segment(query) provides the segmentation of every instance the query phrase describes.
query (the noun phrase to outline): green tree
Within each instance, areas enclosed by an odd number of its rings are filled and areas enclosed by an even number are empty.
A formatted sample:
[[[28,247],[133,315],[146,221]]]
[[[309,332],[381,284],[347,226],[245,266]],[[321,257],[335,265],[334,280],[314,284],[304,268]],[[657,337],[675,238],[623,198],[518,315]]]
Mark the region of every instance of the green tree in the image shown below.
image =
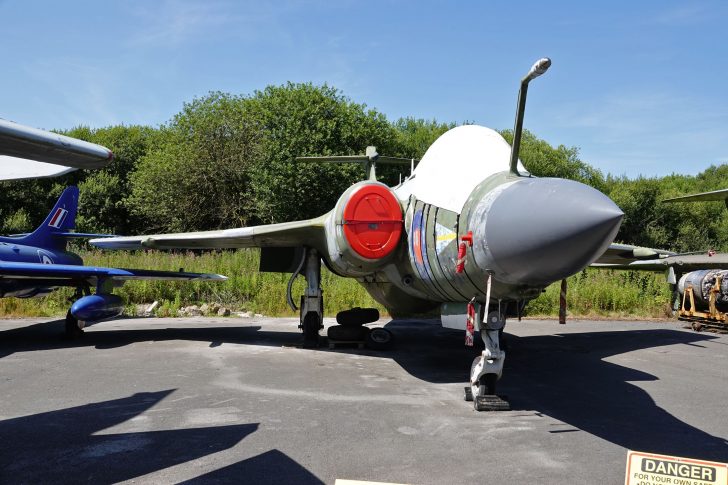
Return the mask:
[[[341,193],[354,182],[363,178],[363,168],[357,164],[303,164],[294,162],[295,156],[338,155],[362,154],[367,145],[375,145],[380,153],[391,154],[396,150],[396,132],[383,114],[351,101],[333,87],[289,83],[282,86],[269,86],[265,90],[256,92],[249,100],[252,115],[263,131],[263,155],[256,165],[252,181],[254,191],[256,222],[267,223],[309,218],[319,215],[331,209]]]
[[[539,177],[556,177],[574,180],[584,183],[600,190],[605,190],[605,183],[603,173],[579,159],[579,151],[577,147],[568,147],[561,145],[554,147],[544,140],[539,138],[528,130],[523,130],[519,158],[530,173]],[[511,144],[513,135],[512,130],[504,130],[499,133]]]
[[[108,167],[99,170],[82,172],[83,177],[78,183],[80,193],[79,210],[77,225],[79,231],[124,234],[136,233],[143,229],[141,222],[134,219],[127,200],[131,189],[129,179],[130,174],[134,172],[140,160],[150,151],[158,147],[161,142],[161,136],[158,129],[146,126],[126,126],[120,125],[94,130],[86,128],[76,128],[69,131],[68,135],[105,146],[114,153],[115,159]]]
[[[454,123],[447,124],[438,122],[434,119],[430,121],[408,117],[406,118],[401,118],[394,123],[397,134],[397,153],[392,156],[410,157],[421,159],[427,150],[437,138],[453,127],[456,127]]]
[[[222,93],[211,93],[207,96],[185,104],[183,109],[163,130],[159,147],[144,156],[136,171],[131,176],[132,187],[129,204],[135,214],[144,221],[144,232],[202,230],[235,227],[247,224],[251,216],[253,193],[250,186],[251,166],[259,159],[261,130],[255,119],[249,116],[245,98]]]

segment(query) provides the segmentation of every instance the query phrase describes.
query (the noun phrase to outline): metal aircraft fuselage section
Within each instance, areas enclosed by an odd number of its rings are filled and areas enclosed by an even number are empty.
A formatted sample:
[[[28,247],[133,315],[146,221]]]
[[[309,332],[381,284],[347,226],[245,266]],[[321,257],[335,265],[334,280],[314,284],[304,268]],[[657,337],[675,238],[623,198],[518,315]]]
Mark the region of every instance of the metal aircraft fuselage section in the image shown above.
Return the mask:
[[[463,271],[458,273],[456,269],[460,242],[469,234],[482,235],[483,215],[477,208],[490,191],[499,192],[498,187],[507,186],[510,182],[507,171],[489,177],[478,185],[466,202],[462,215],[421,201],[413,196],[403,203],[405,214],[403,235],[397,257],[385,267],[366,277],[359,278],[360,282],[378,302],[395,312],[427,312],[442,303],[451,302],[466,302],[474,298],[483,303],[486,298],[488,271],[488,263],[483,266],[477,261],[471,246],[467,247]],[[495,274],[492,281],[491,300],[525,301],[537,297],[546,285],[518,285],[500,281]]]
[[[71,252],[46,249],[13,243],[11,238],[0,238],[0,261],[19,263],[29,263],[75,265],[82,265],[83,263],[80,257]],[[46,280],[0,277],[0,297],[14,297],[25,298],[46,295],[56,286],[59,281],[50,279]]]
[[[395,314],[426,312],[445,302],[467,302],[474,298],[483,304],[486,299],[489,278],[491,302],[504,301],[526,302],[538,296],[546,286],[581,270],[603,253],[616,235],[623,214],[609,198],[595,189],[571,180],[533,177],[521,170],[513,174],[509,169],[509,145],[496,131],[470,124],[450,130],[432,144],[411,177],[388,193],[397,196],[385,203],[373,196],[354,197],[362,191],[383,191],[381,183],[370,181],[356,183],[342,195],[335,209],[326,216],[327,262],[337,274],[356,278],[375,299]],[[372,243],[386,241],[374,247],[384,256],[369,259],[353,252],[345,233],[346,224],[358,224],[361,231],[374,235],[393,224],[400,215],[402,227],[397,242],[388,231],[382,239],[371,238]],[[371,210],[368,219],[347,220],[346,210],[355,200],[366,201]],[[456,271],[460,250],[464,250],[462,270]]]

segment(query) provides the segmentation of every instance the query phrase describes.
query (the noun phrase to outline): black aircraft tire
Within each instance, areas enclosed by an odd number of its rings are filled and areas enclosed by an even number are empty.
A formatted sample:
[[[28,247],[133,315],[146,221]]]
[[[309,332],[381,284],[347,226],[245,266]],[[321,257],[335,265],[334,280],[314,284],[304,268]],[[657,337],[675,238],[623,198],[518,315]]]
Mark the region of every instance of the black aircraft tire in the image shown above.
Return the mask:
[[[351,326],[355,327],[370,323],[377,321],[380,317],[379,311],[375,308],[361,308],[357,307],[355,308],[337,313],[336,320],[339,325],[346,326]]]
[[[65,333],[66,337],[70,339],[74,339],[78,338],[82,336],[84,332],[78,325],[78,320],[73,316],[69,310],[66,317],[65,322]]]
[[[319,348],[319,339],[320,321],[317,313],[313,312],[309,312],[304,318],[302,323],[303,337],[303,346],[306,348]]]
[[[329,327],[327,330],[327,335],[329,339],[339,341],[365,341],[367,337],[369,330],[367,327],[359,326],[353,326],[335,325]]]
[[[498,380],[498,374],[489,373],[481,376],[480,380],[481,394],[490,395],[496,395],[496,384]]]
[[[394,338],[393,334],[387,329],[379,327],[376,327],[371,329],[367,336],[366,343],[367,341],[367,347],[374,350],[387,350],[392,347]]]

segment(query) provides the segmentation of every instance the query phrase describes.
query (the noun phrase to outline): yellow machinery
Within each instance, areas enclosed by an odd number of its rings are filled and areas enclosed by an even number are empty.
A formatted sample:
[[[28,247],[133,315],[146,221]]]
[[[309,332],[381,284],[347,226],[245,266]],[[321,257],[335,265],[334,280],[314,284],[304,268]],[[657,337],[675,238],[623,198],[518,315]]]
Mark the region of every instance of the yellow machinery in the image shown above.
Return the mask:
[[[718,310],[716,304],[717,296],[721,291],[722,276],[716,276],[715,284],[711,287],[708,297],[708,312],[697,310],[693,285],[686,285],[682,297],[682,302],[681,307],[678,313],[678,319],[691,322],[693,330],[699,331],[706,327],[728,330],[728,314]]]

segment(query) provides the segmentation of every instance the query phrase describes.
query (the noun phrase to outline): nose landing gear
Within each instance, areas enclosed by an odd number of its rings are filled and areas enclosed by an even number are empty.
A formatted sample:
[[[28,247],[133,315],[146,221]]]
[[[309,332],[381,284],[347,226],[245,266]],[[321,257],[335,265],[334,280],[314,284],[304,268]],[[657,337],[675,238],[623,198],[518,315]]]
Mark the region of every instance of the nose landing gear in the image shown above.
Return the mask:
[[[505,358],[505,351],[501,350],[499,339],[500,333],[505,325],[505,317],[498,312],[490,312],[484,321],[479,319],[478,326],[482,338],[485,344],[485,350],[478,356],[474,360],[471,367],[469,387],[465,387],[465,401],[472,401],[476,411],[497,411],[510,410],[510,405],[504,397],[496,395],[496,384],[502,374],[503,365]]]

